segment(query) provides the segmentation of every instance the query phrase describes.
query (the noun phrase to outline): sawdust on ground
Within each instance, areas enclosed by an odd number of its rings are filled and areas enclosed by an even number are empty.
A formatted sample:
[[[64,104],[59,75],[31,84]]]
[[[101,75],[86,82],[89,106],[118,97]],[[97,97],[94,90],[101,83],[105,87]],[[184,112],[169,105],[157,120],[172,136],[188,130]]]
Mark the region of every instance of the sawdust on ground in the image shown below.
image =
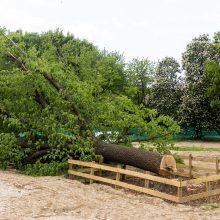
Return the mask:
[[[98,184],[86,185],[76,180],[72,180],[61,177],[33,177],[21,175],[11,171],[0,171],[0,220],[22,219],[61,220],[66,220],[71,219],[80,220],[84,219],[89,220],[95,219],[118,220],[164,219],[211,219],[220,219],[220,209],[214,209],[207,205],[197,207],[170,203],[158,198],[153,197],[143,194],[134,193],[123,189],[115,189],[109,186]]]
[[[218,141],[208,141],[198,140],[195,140],[191,141],[179,141],[174,143],[174,146],[179,147],[190,147],[188,148],[192,147],[207,148],[220,148],[220,142]]]

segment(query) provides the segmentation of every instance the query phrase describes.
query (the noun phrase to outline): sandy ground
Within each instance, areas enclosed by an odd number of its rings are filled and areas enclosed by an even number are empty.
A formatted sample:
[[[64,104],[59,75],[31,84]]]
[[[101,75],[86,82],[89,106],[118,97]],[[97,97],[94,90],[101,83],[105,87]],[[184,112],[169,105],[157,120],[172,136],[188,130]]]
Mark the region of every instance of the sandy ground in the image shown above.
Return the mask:
[[[208,141],[200,141],[196,140],[198,141],[180,141],[173,144],[177,147],[196,147],[211,148],[220,148],[220,142]]]
[[[214,220],[220,219],[220,208],[213,209],[210,205],[204,205],[195,207],[167,202],[161,199],[142,194],[135,193],[124,189],[115,189],[109,186],[98,184],[86,185],[76,180],[70,180],[63,177],[33,177],[21,175],[11,171],[0,171],[0,220],[23,219],[27,220],[31,219],[50,220],[90,220],[94,219],[109,220],[121,220],[161,219],[165,220],[170,219],[207,219]],[[199,142],[186,141],[174,143],[176,146],[211,147],[220,147],[220,142]],[[178,154],[185,155],[192,153],[193,156],[203,156],[220,157],[220,152],[194,152],[187,151],[183,152],[177,152]]]
[[[63,177],[33,177],[21,175],[8,171],[0,171],[0,220],[22,219],[61,220],[71,219],[80,220],[84,219],[88,220],[93,219],[120,220],[163,219],[206,219],[215,220],[220,219],[220,209],[214,209],[207,205],[196,207],[169,203],[161,199],[142,194],[137,194],[121,189],[115,189],[111,187],[99,184],[86,185],[76,180],[70,180]]]
[[[174,146],[179,147],[188,147],[189,149],[189,151],[170,151],[179,155],[189,156],[188,155],[190,154],[195,157],[209,157],[216,158],[216,157],[220,158],[220,152],[214,151],[190,151],[190,147],[194,147],[209,148],[219,148],[220,150],[220,142],[204,141],[182,141],[174,143]],[[198,161],[193,161],[193,164],[196,165],[206,166],[211,168],[215,168],[215,163],[210,163]],[[186,165],[188,161],[186,159]]]

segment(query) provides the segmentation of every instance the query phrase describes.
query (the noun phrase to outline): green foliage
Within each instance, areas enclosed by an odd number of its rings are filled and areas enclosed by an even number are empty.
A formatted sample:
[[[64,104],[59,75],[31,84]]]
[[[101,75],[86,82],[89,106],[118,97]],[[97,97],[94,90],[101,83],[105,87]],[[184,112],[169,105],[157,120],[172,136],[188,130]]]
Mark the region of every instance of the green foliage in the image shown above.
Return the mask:
[[[125,92],[128,87],[128,79],[132,79],[133,75],[129,77],[124,69],[124,65],[121,54],[98,50],[95,46],[88,42],[77,39],[71,34],[64,35],[60,30],[46,32],[41,34],[33,33],[23,33],[22,31],[8,32],[4,29],[0,29],[0,142],[0,158],[1,167],[5,167],[11,162],[28,174],[39,175],[59,174],[64,168],[64,161],[71,157],[90,161],[99,159],[93,148],[93,133],[96,128],[103,130],[114,128],[113,132],[105,134],[105,140],[128,143],[127,131],[135,126],[143,132],[149,134],[151,141],[158,145],[168,141],[173,134],[179,131],[179,127],[176,122],[167,116],[158,116],[156,111],[137,105]],[[143,91],[141,101],[149,89],[147,84],[151,82],[152,64],[146,60],[138,64],[138,70],[145,70],[142,75],[134,72],[134,86]],[[139,85],[141,79],[146,80]],[[9,39],[17,44],[12,44]]]
[[[184,159],[180,158],[175,158],[176,163],[180,164],[184,164]]]
[[[187,48],[183,55],[183,68],[185,71],[186,76],[185,79],[185,85],[184,92],[180,109],[180,114],[181,122],[182,126],[187,127],[193,127],[195,130],[195,134],[194,134],[196,138],[201,138],[202,133],[202,129],[210,130],[215,129],[219,126],[220,119],[217,111],[213,109],[209,106],[210,100],[206,95],[206,91],[209,85],[209,80],[205,72],[205,66],[207,62],[211,59],[215,60],[218,59],[217,52],[206,35],[203,35],[198,38],[193,39],[191,43],[187,45]]]
[[[125,92],[128,97],[132,99],[132,101],[136,103],[137,104],[142,104],[146,103],[144,101],[146,96],[150,91],[150,87],[153,81],[153,78],[155,70],[154,63],[147,59],[133,59],[126,67],[126,81]]]
[[[220,71],[220,65],[219,60],[211,60],[207,63],[206,68],[207,75],[210,80],[210,84],[208,88],[207,89],[207,96],[211,99],[211,103],[210,103],[212,108],[218,108],[220,113],[220,110]],[[219,32],[215,34],[214,39],[214,46],[218,52],[218,56],[220,57],[220,32]]]
[[[215,208],[220,208],[220,203],[213,203],[209,205],[212,207],[210,208],[217,209]]]
[[[155,75],[155,80],[151,88],[151,93],[145,97],[146,106],[156,109],[159,114],[168,115],[177,120],[178,120],[178,114],[179,106],[181,103],[181,99],[183,87],[181,79],[178,75],[180,72],[180,66],[176,60],[174,58],[170,57],[165,57],[165,58],[161,60],[158,64],[156,68]]]
[[[139,148],[140,149],[149,151],[153,152],[157,152],[161,154],[168,154],[172,153],[169,151],[171,150],[173,145],[167,142],[149,143],[151,142],[141,142]]]
[[[23,166],[23,171],[20,171],[23,173],[27,175],[38,176],[52,176],[63,175],[63,174],[67,175],[68,164],[67,161],[63,162],[57,162],[53,161],[49,163],[42,163],[39,161],[37,161],[37,162],[33,164],[29,164],[24,167]]]
[[[200,151],[215,152],[220,152],[220,149],[219,148],[205,147],[186,147],[182,146],[180,147],[172,147],[172,150],[177,151]]]
[[[0,133],[0,168],[4,168],[4,169],[10,164],[16,164],[18,167],[20,164],[21,159],[23,159],[25,153],[21,152],[18,146],[16,146],[16,138],[14,134],[12,133]]]

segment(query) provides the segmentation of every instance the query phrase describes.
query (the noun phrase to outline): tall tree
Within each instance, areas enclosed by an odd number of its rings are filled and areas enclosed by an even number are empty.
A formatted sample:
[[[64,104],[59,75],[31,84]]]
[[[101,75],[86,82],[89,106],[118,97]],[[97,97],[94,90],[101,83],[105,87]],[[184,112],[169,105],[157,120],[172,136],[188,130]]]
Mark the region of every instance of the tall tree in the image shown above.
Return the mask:
[[[150,87],[153,81],[154,71],[154,63],[147,59],[138,59],[136,58],[131,61],[127,66],[126,71],[127,85],[126,89],[126,93],[135,103],[140,104],[144,104],[144,100],[147,94],[149,93]]]
[[[181,104],[182,87],[182,83],[181,78],[177,75],[180,74],[180,66],[179,64],[174,58],[170,57],[165,57],[164,59],[159,62],[156,68],[155,75],[155,80],[152,86],[151,91],[151,92],[145,99],[147,106],[156,109],[159,114],[168,115],[174,118],[174,119],[178,119],[178,114],[177,112],[179,108],[180,102]]]
[[[180,109],[182,126],[191,127],[195,129],[195,137],[200,138],[202,135],[202,129],[206,129],[210,130],[215,128],[219,126],[219,119],[216,110],[212,109],[209,104],[211,100],[205,95],[208,85],[209,85],[209,81],[205,73],[205,66],[209,59],[217,60],[217,54],[216,50],[210,41],[207,35],[202,35],[197,38],[193,39],[191,43],[188,44],[186,50],[183,54],[182,63],[183,61],[183,68],[185,72],[185,85],[183,99]]]
[[[220,59],[218,60],[211,60],[207,63],[206,68],[206,70],[208,74],[208,76],[211,82],[210,81],[210,85],[208,88],[207,94],[211,99],[211,105],[213,108],[216,107],[220,110]],[[215,32],[214,40],[213,44],[218,52],[219,58],[220,56],[220,32],[216,33]]]

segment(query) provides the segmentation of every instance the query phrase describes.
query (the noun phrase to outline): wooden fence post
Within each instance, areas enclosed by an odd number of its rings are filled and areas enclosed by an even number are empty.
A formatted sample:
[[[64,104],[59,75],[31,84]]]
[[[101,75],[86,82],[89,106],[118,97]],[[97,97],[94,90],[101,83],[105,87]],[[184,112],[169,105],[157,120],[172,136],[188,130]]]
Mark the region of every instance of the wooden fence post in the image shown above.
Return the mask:
[[[146,179],[144,181],[144,187],[149,188],[149,181],[150,180]],[[148,172],[149,171],[145,171],[146,175]]]
[[[94,168],[92,166],[90,170],[90,175],[94,175]],[[91,178],[90,180],[90,184],[92,184],[94,182]],[[94,163],[94,161],[91,162]]]
[[[219,160],[217,156],[216,159],[216,174],[219,174]]]
[[[211,183],[209,180],[207,183],[206,181],[206,191],[208,192],[212,190]],[[212,203],[212,196],[208,196],[207,199],[208,197],[208,202],[211,203]],[[208,174],[207,172],[206,177],[210,175]]]
[[[190,154],[189,157],[189,177],[192,178],[192,161],[193,157],[192,159],[192,154]]]
[[[118,171],[116,174],[116,181],[120,181],[120,173]],[[117,168],[121,168],[123,167],[119,164],[118,163]],[[116,184],[115,187],[116,189]]]
[[[121,176],[121,180],[124,181],[125,180],[125,176],[127,175],[123,174]],[[122,166],[123,169],[126,169],[127,167],[124,163]]]
[[[69,170],[73,170],[73,164],[69,163]],[[71,174],[68,175],[69,179],[74,179],[74,176]]]
[[[103,157],[100,157],[99,162],[99,164],[103,163]],[[100,168],[99,172],[99,176],[102,176],[102,170]]]
[[[178,197],[180,203],[182,199],[182,179],[183,178],[179,177],[179,181],[180,185],[178,188]]]

